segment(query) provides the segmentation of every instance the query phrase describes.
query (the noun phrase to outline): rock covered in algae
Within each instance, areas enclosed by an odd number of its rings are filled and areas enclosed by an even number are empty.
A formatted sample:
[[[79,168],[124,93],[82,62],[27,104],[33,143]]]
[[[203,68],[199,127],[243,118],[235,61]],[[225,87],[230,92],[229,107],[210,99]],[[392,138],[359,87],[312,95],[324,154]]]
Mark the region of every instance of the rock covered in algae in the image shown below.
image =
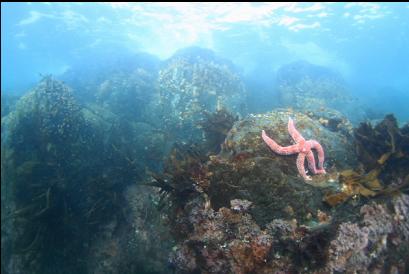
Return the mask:
[[[188,234],[185,234],[186,239],[179,245],[175,249],[170,257],[170,262],[176,269],[177,273],[191,273],[195,271],[207,271],[210,273],[245,273],[266,268],[266,261],[271,251],[273,240],[271,236],[264,233],[247,212],[226,208],[221,208],[217,211],[202,205],[204,201],[202,197],[198,197],[190,201],[187,208],[191,209],[187,218],[190,222],[192,228]],[[233,204],[242,202],[236,200]]]
[[[10,242],[14,249],[19,251],[13,253],[7,265],[8,270],[12,273],[22,273],[30,271],[41,273],[45,266],[44,257],[51,256],[50,251],[65,248],[58,239],[62,229],[68,229],[81,224],[75,220],[65,222],[63,228],[61,217],[66,196],[64,191],[71,186],[65,179],[74,173],[69,168],[76,164],[81,154],[81,149],[75,144],[80,140],[81,132],[84,122],[79,105],[74,98],[72,90],[61,82],[54,79],[50,76],[45,76],[38,85],[21,98],[17,103],[15,109],[2,119],[2,171],[4,165],[8,170],[2,178],[2,186],[7,192],[7,199],[2,201],[2,208],[4,203],[9,203],[5,212],[8,234],[5,238],[5,242]],[[71,241],[70,247],[79,251],[78,241]],[[68,265],[73,257],[67,258]],[[70,237],[72,231],[65,236]],[[4,235],[2,231],[2,242]],[[71,253],[67,250],[67,255]]]
[[[76,141],[80,133],[81,127],[84,123],[80,106],[74,97],[72,89],[50,76],[45,76],[35,88],[25,95],[16,103],[15,110],[2,119],[2,141],[18,148],[19,153],[27,149],[51,151],[63,152],[67,149],[58,145],[68,141]]]
[[[170,264],[176,273],[193,273],[197,272],[214,273],[328,273],[340,272],[379,273],[383,270],[391,271],[395,269],[400,273],[407,271],[408,266],[404,259],[409,253],[408,228],[408,217],[401,214],[409,210],[408,196],[402,194],[389,201],[390,205],[380,201],[362,206],[353,217],[343,221],[338,220],[334,222],[314,228],[297,224],[296,220],[288,221],[276,218],[266,225],[264,229],[257,224],[250,213],[222,207],[217,211],[207,206],[206,198],[200,197],[191,200],[185,210],[186,217],[185,221],[189,223],[191,229],[185,234],[185,238],[176,246],[170,256]],[[236,200],[233,204],[240,202]]]
[[[237,122],[229,132],[220,153],[209,157],[207,162],[195,153],[188,157],[187,165],[180,165],[178,171],[174,168],[167,170],[169,183],[155,184],[164,191],[169,187],[170,202],[167,215],[176,244],[169,258],[169,265],[175,273],[329,273],[337,271],[371,273],[385,269],[404,273],[407,267],[402,259],[408,255],[408,196],[397,192],[393,199],[380,199],[376,196],[369,203],[367,199],[354,201],[354,206],[345,205],[330,210],[322,202],[322,192],[330,181],[331,175],[341,169],[354,167],[357,163],[351,143],[341,141],[352,137],[340,131],[332,131],[306,115],[287,110],[278,110],[271,113],[248,117]],[[317,139],[325,148],[338,149],[327,153],[327,157],[334,167],[327,167],[328,175],[315,175],[310,185],[298,177],[295,165],[295,156],[288,156],[274,155],[260,138],[260,131],[265,128],[269,135],[283,145],[289,145],[290,136],[287,131],[288,115],[296,121],[296,127],[304,137]],[[182,180],[186,182],[187,192],[174,191],[183,187]],[[195,159],[194,168],[188,163]]]
[[[284,107],[293,107],[299,110],[318,110],[321,108],[333,108],[345,112],[350,120],[356,121],[364,115],[355,108],[351,108],[351,103],[354,100],[348,92],[347,86],[341,75],[326,67],[311,64],[305,61],[298,61],[283,66],[278,70],[276,78],[277,91],[280,103]]]
[[[106,91],[103,87],[117,87],[122,86],[125,88],[131,88],[134,83],[136,87],[145,82],[146,76],[155,75],[156,78],[160,60],[154,56],[144,53],[116,53],[118,54],[103,57],[96,54],[83,59],[79,62],[75,64],[60,77],[64,81],[75,90],[78,99],[82,101],[91,102],[96,99],[98,93]],[[100,95],[104,97],[105,93]]]
[[[102,233],[96,234],[88,249],[89,253],[87,260],[87,273],[99,273],[103,274],[122,273],[169,273],[167,266],[167,258],[173,243],[169,230],[169,226],[166,225],[163,215],[156,206],[158,195],[155,189],[144,186],[131,185],[126,189],[124,197],[127,202],[127,208],[126,223],[118,224],[116,220],[111,220],[108,224],[101,227]]]
[[[314,120],[318,121],[320,124],[329,130],[335,132],[339,132],[348,137],[352,138],[353,132],[353,126],[349,119],[343,114],[341,112],[331,108],[325,107],[320,108],[312,110],[305,111],[305,114]]]
[[[125,159],[127,163],[126,168],[130,168],[137,169],[139,174],[142,175],[145,173],[145,166],[152,170],[156,170],[160,167],[163,157],[168,149],[166,139],[166,132],[165,132],[154,127],[149,123],[124,120],[123,117],[112,112],[108,109],[102,107],[97,104],[88,104],[82,109],[82,113],[88,127],[92,129],[92,133],[94,140],[100,142],[100,146],[110,145],[115,154]]]
[[[212,204],[216,208],[229,205],[229,201],[237,198],[251,201],[254,205],[252,212],[256,220],[262,224],[279,217],[296,217],[305,220],[309,214],[315,216],[317,209],[322,208],[322,190],[319,186],[326,186],[330,180],[331,176],[336,174],[338,170],[356,165],[356,159],[353,150],[353,145],[345,134],[338,132],[332,132],[316,121],[303,114],[284,109],[258,115],[252,115],[235,123],[222,146],[222,150],[218,156],[212,156],[208,168],[211,173],[210,180],[209,194]],[[318,140],[323,147],[326,155],[325,165],[328,175],[312,175],[313,181],[307,184],[298,174],[296,166],[296,155],[284,156],[273,153],[261,138],[261,130],[266,130],[267,134],[282,146],[292,145],[292,140],[288,132],[287,127],[289,117],[295,120],[296,127],[305,138]]]
[[[391,199],[388,203],[373,203],[362,206],[360,209],[361,220],[357,223],[346,222],[339,225],[335,238],[330,243],[328,250],[328,260],[324,269],[329,272],[340,271],[366,273],[375,273],[384,272],[391,273],[392,269],[396,269],[398,273],[405,273],[409,266],[401,259],[409,255],[409,217],[400,214],[409,209],[409,196],[404,194],[399,194]]]
[[[110,109],[114,113],[126,119],[135,120],[150,119],[145,116],[153,116],[150,112],[152,101],[157,98],[158,94],[155,84],[157,76],[157,71],[153,70],[149,70],[143,67],[136,67],[133,71],[127,72],[120,71],[113,74],[108,77],[98,85],[96,92],[96,97],[97,101],[102,107]]]
[[[2,208],[6,209],[7,234],[4,241],[17,251],[7,258],[3,257],[7,262],[7,268],[10,273],[51,273],[58,269],[64,269],[64,273],[83,273],[87,262],[92,261],[95,253],[88,253],[93,240],[105,242],[93,243],[96,248],[109,243],[108,249],[113,252],[117,246],[115,242],[109,242],[101,233],[123,229],[124,208],[128,206],[122,197],[125,186],[137,179],[144,169],[135,155],[146,149],[142,145],[136,146],[134,142],[140,143],[141,139],[135,138],[140,135],[134,132],[147,131],[141,126],[128,130],[127,125],[121,125],[121,120],[107,110],[84,108],[75,100],[72,89],[48,75],[40,83],[17,102],[15,110],[2,119],[2,169],[7,166],[7,173],[2,176],[2,189],[7,191],[6,201],[2,199]],[[88,258],[78,262],[78,257]],[[137,152],[130,150],[137,148]]]
[[[244,86],[239,74],[231,63],[223,59],[216,56],[212,51],[194,47],[178,51],[169,60],[165,61],[159,73],[158,83],[160,90],[160,100],[161,104],[165,110],[164,122],[171,128],[185,129],[184,135],[195,127],[197,122],[204,118],[203,111],[212,112],[225,108],[234,114],[242,113],[245,109],[245,98],[246,94]]]
[[[7,115],[15,109],[15,106],[19,98],[19,96],[3,92],[1,94],[1,117],[3,117]]]

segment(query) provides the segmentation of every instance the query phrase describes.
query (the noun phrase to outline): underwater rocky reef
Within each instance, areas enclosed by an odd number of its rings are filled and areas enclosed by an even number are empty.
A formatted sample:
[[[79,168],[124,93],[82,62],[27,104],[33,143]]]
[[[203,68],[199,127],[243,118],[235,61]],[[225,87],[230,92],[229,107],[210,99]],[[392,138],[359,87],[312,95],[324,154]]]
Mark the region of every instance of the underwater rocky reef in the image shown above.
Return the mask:
[[[283,67],[277,73],[276,107],[268,112],[249,114],[246,102],[250,92],[239,69],[210,50],[188,47],[162,62],[152,56],[141,54],[111,66],[90,69],[87,73],[74,68],[61,77],[44,76],[38,85],[21,97],[2,101],[2,163],[1,167],[2,249],[2,273],[404,273],[408,271],[409,237],[409,124],[400,126],[392,114],[377,123],[360,119],[362,113],[353,113],[343,106],[354,103],[346,94],[347,87],[340,77],[327,69],[302,62],[293,63]],[[297,153],[279,156],[262,139],[262,130],[282,147],[295,145],[287,125],[290,117],[295,121],[295,127],[306,140],[316,139],[325,151],[324,174],[309,174],[312,180],[308,181],[300,175],[297,166]]]
[[[188,140],[193,141],[201,141],[201,130],[193,130],[197,127],[199,122],[205,119],[205,113],[225,109],[235,115],[243,115],[246,111],[246,90],[237,68],[230,62],[217,56],[210,50],[193,47],[180,50],[167,60],[164,63],[159,71],[158,83],[160,91],[160,98],[161,110],[164,114],[164,118],[162,121],[165,126],[167,131],[175,132],[178,140],[184,141]]]
[[[363,119],[367,115],[359,109],[364,107],[357,99],[353,97],[346,82],[339,73],[328,68],[321,66],[315,65],[305,61],[298,61],[282,66],[277,70],[275,83],[276,87],[275,94],[277,96],[281,106],[290,107],[305,111],[312,111],[310,110],[325,112],[336,110],[341,112],[352,121],[355,123]]]
[[[399,148],[394,144],[386,142],[382,155],[391,155],[375,158],[378,164],[374,171],[350,151],[362,149],[362,143],[347,142],[352,136],[332,136],[308,117],[289,111],[278,110],[272,113],[258,115],[237,122],[230,131],[219,155],[210,156],[208,161],[202,167],[205,177],[196,182],[200,187],[195,195],[192,190],[189,200],[180,205],[184,210],[177,211],[179,243],[170,260],[177,273],[324,273],[343,272],[378,273],[391,272],[404,273],[408,267],[404,259],[409,253],[409,223],[407,211],[409,204],[409,175],[398,166],[408,166],[407,134],[401,132],[407,128],[400,129],[395,126],[394,131],[400,137]],[[309,128],[319,136],[323,147],[327,149],[330,166],[325,175],[315,175],[313,180],[307,184],[296,173],[294,156],[266,156],[271,153],[260,139],[261,128],[268,129],[274,120],[275,138],[281,141],[286,131],[282,117],[289,115],[297,118],[308,130],[299,129],[307,136]],[[329,148],[335,144],[339,149],[331,152]],[[353,132],[360,131],[367,125],[363,124]],[[383,123],[387,123],[391,117],[386,117]],[[344,140],[344,146],[336,144]],[[394,168],[388,168],[393,162]],[[382,127],[378,125],[375,130]]]
[[[116,115],[101,107],[95,106],[82,106],[75,98],[72,90],[67,85],[47,75],[37,86],[18,101],[14,111],[2,118],[2,200],[4,236],[3,248],[12,250],[14,252],[3,252],[2,266],[11,273],[39,273],[89,273],[97,264],[88,257],[103,258],[117,257],[112,250],[114,244],[128,244],[130,232],[134,222],[129,222],[128,217],[133,208],[130,203],[125,202],[127,193],[125,189],[142,178],[147,162],[156,163],[161,156],[160,147],[154,143],[161,140],[161,133],[157,139],[151,132],[152,128],[139,123],[122,120]],[[115,263],[118,268],[124,261]],[[126,267],[133,267],[128,261]],[[129,134],[141,131],[141,134]],[[88,260],[79,260],[82,256]]]

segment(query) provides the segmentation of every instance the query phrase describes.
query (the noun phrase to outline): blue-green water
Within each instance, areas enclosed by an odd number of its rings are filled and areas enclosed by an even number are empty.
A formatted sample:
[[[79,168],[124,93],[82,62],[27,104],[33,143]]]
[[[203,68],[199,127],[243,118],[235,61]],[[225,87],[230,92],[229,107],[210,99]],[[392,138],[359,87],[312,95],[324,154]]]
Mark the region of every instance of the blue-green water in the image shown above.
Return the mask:
[[[2,3],[2,42],[2,79],[1,92],[22,93],[39,80],[39,74],[51,73],[58,75],[79,63],[86,67],[123,54],[142,52],[151,53],[162,60],[168,58],[178,49],[194,45],[211,49],[237,64],[252,81],[268,82],[274,79],[275,73],[280,66],[300,59],[334,69],[342,74],[354,95],[371,105],[385,112],[393,111],[400,117],[407,120],[409,116],[404,107],[396,106],[396,101],[408,100],[409,74],[408,60],[409,28],[409,9],[406,3],[296,3],[282,4],[278,3],[206,4],[153,4],[149,3],[131,4],[112,4],[66,3],[54,4]]]
[[[360,271],[402,273],[409,268],[402,258],[409,254],[408,203],[407,193],[409,161],[409,3],[54,3],[1,3],[2,190],[2,273],[244,273]],[[293,156],[278,156],[267,148],[260,137],[262,129],[283,146],[291,145],[286,125],[291,116],[305,138],[318,140],[324,148],[326,174],[312,174],[315,182],[307,185],[298,174]],[[253,207],[247,215],[248,200]]]

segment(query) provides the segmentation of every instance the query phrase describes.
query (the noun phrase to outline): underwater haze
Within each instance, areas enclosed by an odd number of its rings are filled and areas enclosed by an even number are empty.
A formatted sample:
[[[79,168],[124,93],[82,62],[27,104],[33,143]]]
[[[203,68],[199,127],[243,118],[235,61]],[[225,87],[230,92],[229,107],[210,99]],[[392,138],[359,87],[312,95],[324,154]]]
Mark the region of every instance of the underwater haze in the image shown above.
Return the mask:
[[[1,145],[2,273],[349,273],[408,273],[409,247],[409,3],[402,3],[126,3],[45,3],[1,3]]]
[[[88,67],[122,55],[144,52],[152,54],[163,60],[172,56],[176,50],[190,46],[199,46],[213,50],[221,56],[229,59],[241,68],[250,81],[263,83],[271,81],[280,66],[299,60],[304,60],[312,64],[328,67],[340,73],[348,83],[352,94],[382,112],[394,112],[400,117],[407,120],[409,116],[404,107],[395,105],[396,101],[407,101],[409,92],[409,50],[409,8],[407,3],[233,3],[226,4],[166,3],[159,4],[143,3],[128,4],[124,3],[45,3],[41,4],[21,3],[2,3],[2,79],[1,92],[21,93],[38,81],[40,74],[60,75],[77,64]]]

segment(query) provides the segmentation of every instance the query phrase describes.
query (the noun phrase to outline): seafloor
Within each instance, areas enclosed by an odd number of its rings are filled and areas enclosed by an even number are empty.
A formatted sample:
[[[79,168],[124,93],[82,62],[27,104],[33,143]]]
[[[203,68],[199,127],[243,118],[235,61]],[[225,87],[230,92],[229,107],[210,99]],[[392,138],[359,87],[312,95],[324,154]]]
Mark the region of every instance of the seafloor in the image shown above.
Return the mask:
[[[345,80],[329,69],[300,61],[281,67],[275,76],[271,91],[261,94],[250,85],[232,63],[205,49],[187,48],[163,62],[145,53],[89,69],[75,67],[60,77],[46,76],[20,99],[2,94],[1,193],[2,224],[1,245],[1,273],[175,273],[407,273],[409,268],[409,124],[400,125],[393,115],[380,116],[376,110],[364,109],[349,94]],[[286,124],[291,116],[304,139],[318,141],[325,152],[324,174],[309,173],[310,181],[300,176],[296,163],[299,150],[290,155],[280,155],[272,151],[261,138],[262,129],[281,146],[295,145]]]

